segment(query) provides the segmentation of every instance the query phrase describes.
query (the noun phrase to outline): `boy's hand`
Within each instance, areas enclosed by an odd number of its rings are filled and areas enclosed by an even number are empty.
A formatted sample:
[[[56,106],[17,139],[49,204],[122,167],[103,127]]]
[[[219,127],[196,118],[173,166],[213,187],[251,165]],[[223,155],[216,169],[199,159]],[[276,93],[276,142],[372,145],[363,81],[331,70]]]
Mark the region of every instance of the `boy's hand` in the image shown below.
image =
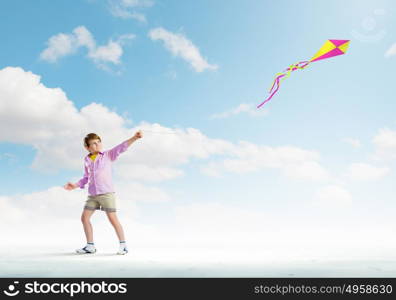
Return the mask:
[[[77,188],[78,186],[75,184],[68,182],[67,184],[63,186],[64,188],[64,189],[68,190],[72,190]]]
[[[127,140],[128,142],[128,146],[129,146],[134,142],[139,139],[143,137],[142,131],[140,130],[136,132],[133,137],[132,137]]]
[[[134,136],[135,139],[138,139],[143,137],[143,135],[142,130],[141,132],[140,130],[136,132]]]

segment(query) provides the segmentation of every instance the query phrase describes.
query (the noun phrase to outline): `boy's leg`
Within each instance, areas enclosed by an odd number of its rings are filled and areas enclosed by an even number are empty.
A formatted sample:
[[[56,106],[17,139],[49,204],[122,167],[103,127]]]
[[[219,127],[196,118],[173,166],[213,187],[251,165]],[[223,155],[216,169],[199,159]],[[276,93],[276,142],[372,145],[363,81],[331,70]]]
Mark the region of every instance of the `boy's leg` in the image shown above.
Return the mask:
[[[81,218],[81,220],[83,224],[85,235],[86,235],[87,243],[93,243],[93,230],[92,226],[90,222],[90,219],[95,210],[88,209],[84,209]]]
[[[110,222],[114,228],[118,237],[120,241],[125,241],[125,237],[124,234],[123,229],[117,217],[116,212],[106,212],[108,218]]]

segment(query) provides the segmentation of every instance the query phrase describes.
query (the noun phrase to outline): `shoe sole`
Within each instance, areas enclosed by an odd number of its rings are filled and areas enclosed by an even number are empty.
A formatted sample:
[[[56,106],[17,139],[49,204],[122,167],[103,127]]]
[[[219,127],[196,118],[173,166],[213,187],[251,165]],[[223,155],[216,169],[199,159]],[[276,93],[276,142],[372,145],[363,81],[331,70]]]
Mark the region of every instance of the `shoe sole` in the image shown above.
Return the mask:
[[[80,252],[76,251],[77,254],[92,254],[96,253],[96,248],[94,252]]]

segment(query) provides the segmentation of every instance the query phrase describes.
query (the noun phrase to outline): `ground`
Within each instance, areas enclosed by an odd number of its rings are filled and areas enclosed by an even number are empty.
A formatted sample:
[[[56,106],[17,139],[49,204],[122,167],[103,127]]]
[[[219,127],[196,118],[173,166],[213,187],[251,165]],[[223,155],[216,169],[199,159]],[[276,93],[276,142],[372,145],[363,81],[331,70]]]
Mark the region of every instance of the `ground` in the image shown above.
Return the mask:
[[[131,248],[129,253],[123,256],[116,254],[116,248],[103,248],[94,254],[75,254],[73,249],[58,246],[58,247],[35,248],[29,247],[16,249],[2,250],[0,258],[0,277],[83,277],[87,278],[92,277],[396,277],[396,260],[389,258],[350,258],[346,259],[316,258],[305,258],[289,256],[269,252],[255,253],[244,250],[233,250],[201,248],[141,248],[137,247]]]

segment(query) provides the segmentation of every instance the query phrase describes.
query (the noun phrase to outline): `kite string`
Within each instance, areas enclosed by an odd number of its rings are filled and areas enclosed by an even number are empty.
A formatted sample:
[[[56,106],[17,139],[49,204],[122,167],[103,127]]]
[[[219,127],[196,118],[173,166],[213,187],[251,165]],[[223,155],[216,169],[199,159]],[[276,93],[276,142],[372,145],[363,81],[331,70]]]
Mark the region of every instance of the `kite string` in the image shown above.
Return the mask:
[[[142,130],[143,133],[147,132],[159,134],[176,134],[178,133],[172,132],[162,132],[149,130],[143,129]]]

